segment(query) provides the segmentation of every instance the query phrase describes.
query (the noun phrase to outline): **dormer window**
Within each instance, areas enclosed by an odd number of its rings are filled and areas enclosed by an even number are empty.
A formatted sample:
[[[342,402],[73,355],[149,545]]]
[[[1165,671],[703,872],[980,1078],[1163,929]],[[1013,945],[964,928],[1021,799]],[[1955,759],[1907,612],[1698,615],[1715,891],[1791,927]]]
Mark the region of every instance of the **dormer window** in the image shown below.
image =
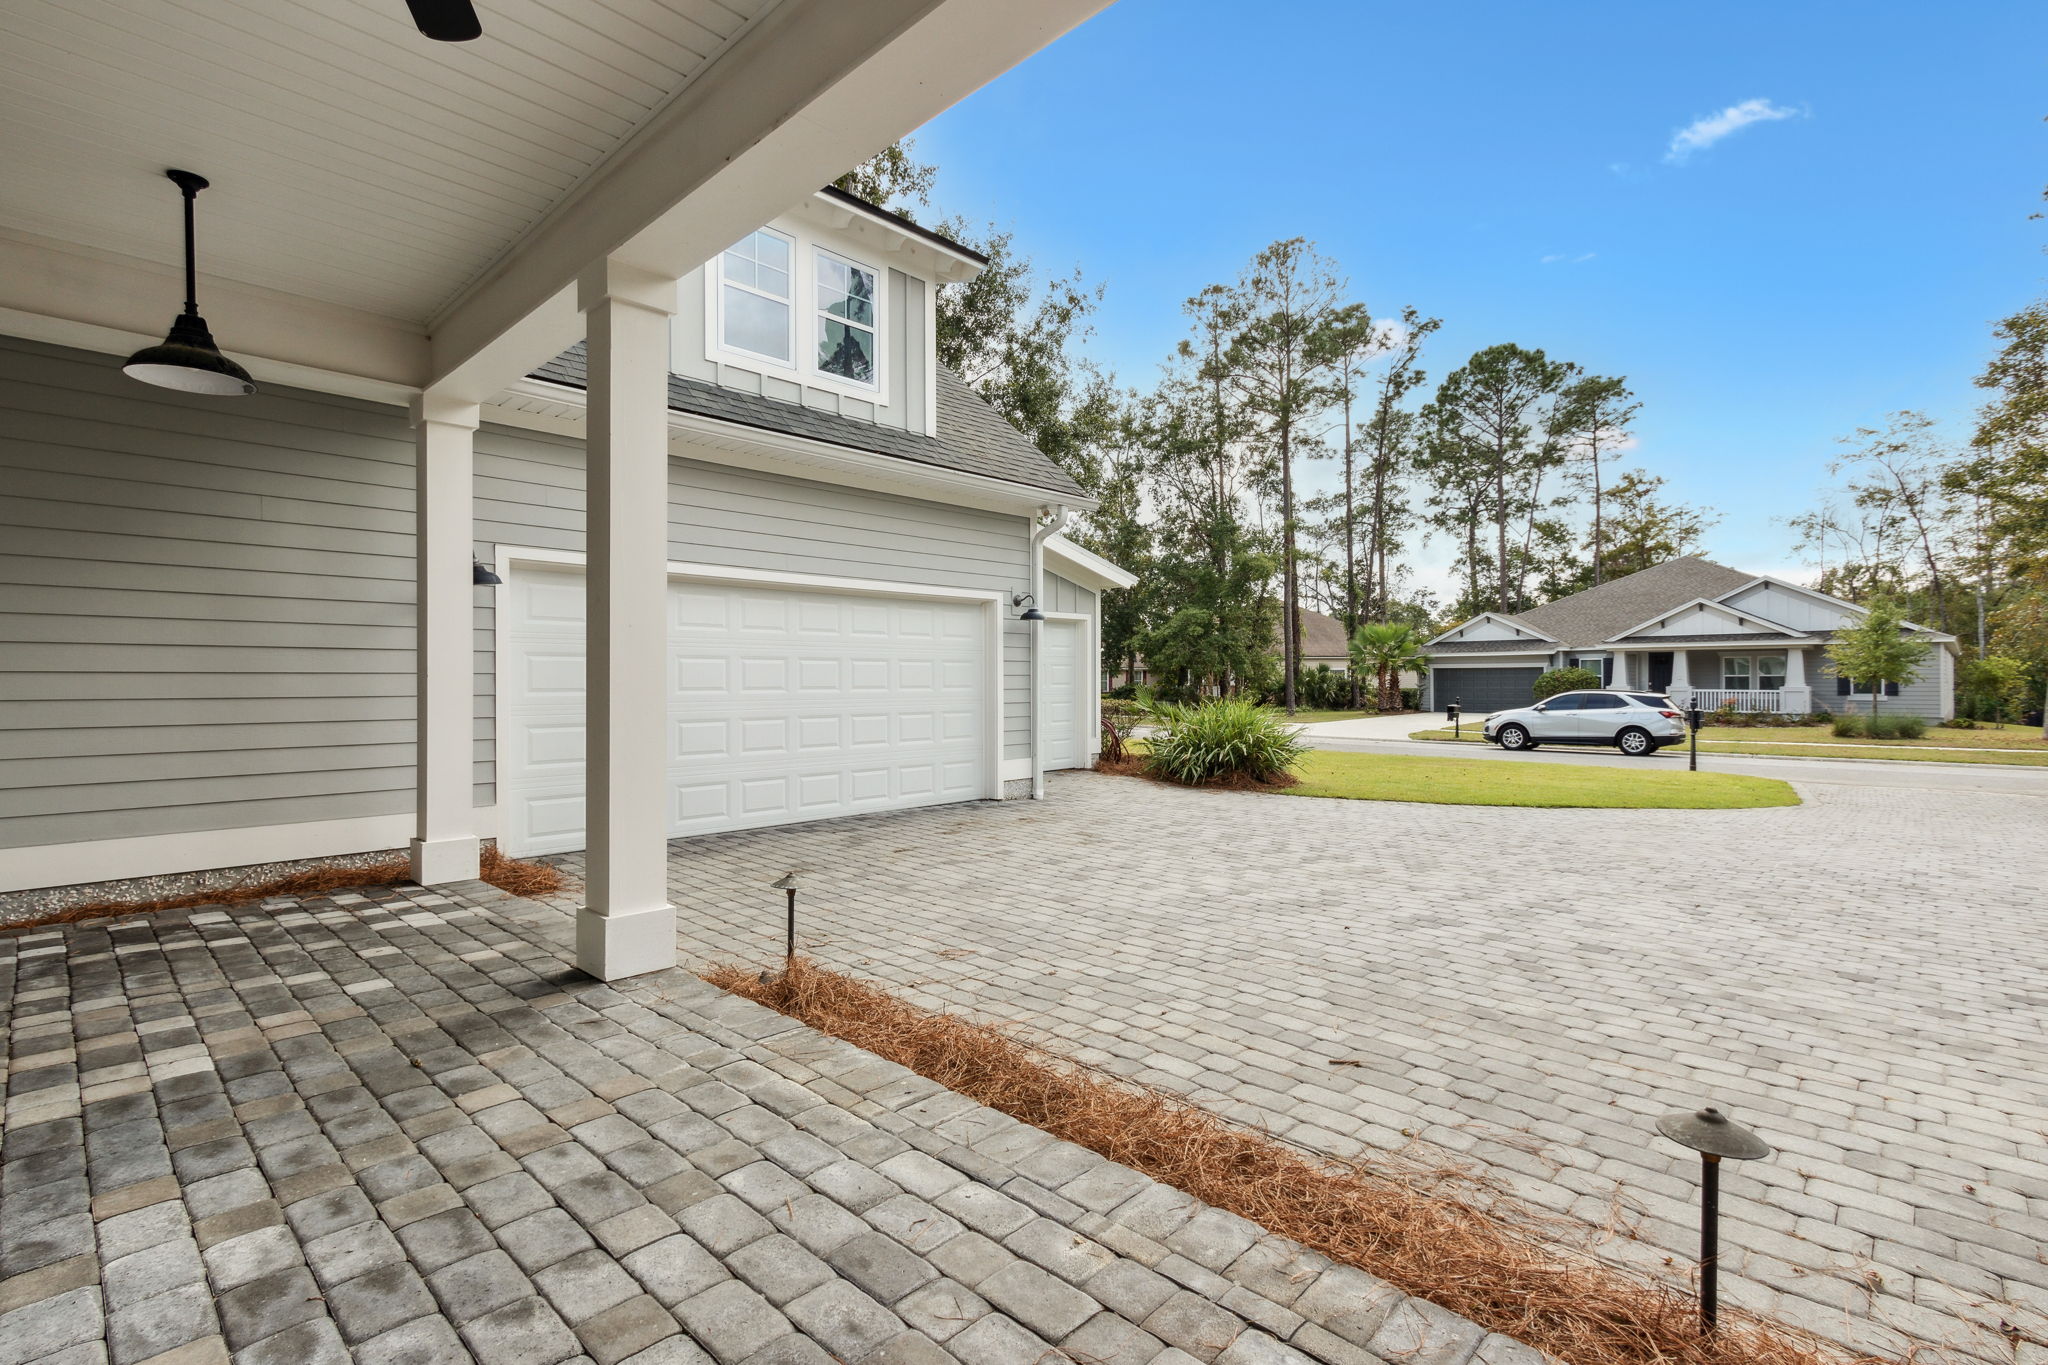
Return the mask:
[[[877,273],[821,249],[816,254],[817,345],[816,363],[819,373],[859,385],[875,384],[877,345]]]
[[[727,348],[786,365],[793,364],[793,335],[792,240],[765,228],[750,234],[723,253],[721,269],[721,343]]]

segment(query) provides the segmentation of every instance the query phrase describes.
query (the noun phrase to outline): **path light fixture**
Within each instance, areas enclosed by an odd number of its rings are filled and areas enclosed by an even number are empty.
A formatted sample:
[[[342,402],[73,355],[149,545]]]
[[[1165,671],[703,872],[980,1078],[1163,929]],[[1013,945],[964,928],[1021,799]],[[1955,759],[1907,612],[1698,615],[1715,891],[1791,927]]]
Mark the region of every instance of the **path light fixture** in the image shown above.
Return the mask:
[[[196,305],[196,259],[194,235],[194,203],[197,193],[210,184],[203,176],[173,168],[164,172],[183,195],[185,295],[183,310],[173,322],[163,342],[136,352],[123,364],[124,373],[144,383],[185,392],[215,396],[242,396],[254,393],[256,386],[247,371],[221,353]]]
[[[772,888],[784,891],[786,895],[786,937],[785,976],[793,966],[796,947],[796,903],[798,887],[798,873],[792,869],[772,884]]]
[[[1026,607],[1016,619],[1027,622],[1039,622],[1047,619],[1037,607],[1033,595],[1028,592],[1012,593],[1011,602],[1012,607]]]
[[[494,572],[490,566],[485,566],[473,554],[473,586],[494,586],[502,584],[502,578]]]
[[[1702,1155],[1702,1181],[1700,1275],[1700,1310],[1702,1335],[1711,1335],[1716,1328],[1718,1307],[1717,1277],[1718,1240],[1719,1165],[1722,1160],[1755,1160],[1771,1155],[1774,1150],[1757,1135],[1733,1121],[1711,1105],[1691,1113],[1673,1113],[1656,1121],[1659,1134]]]

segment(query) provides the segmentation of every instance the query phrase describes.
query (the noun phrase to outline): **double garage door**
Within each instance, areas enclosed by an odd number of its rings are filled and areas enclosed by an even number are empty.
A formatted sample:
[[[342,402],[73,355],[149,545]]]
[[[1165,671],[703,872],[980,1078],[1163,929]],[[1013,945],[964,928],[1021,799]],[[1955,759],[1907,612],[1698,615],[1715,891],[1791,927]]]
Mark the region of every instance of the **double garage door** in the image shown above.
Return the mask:
[[[1441,711],[1454,701],[1459,702],[1464,713],[1472,716],[1529,705],[1534,700],[1533,685],[1543,670],[1538,666],[1506,668],[1438,668],[1432,673],[1432,696],[1435,709]]]
[[[668,834],[672,837],[980,798],[995,792],[992,612],[980,603],[677,579],[668,592],[665,749]],[[501,843],[514,855],[566,851],[584,847],[584,583],[580,569],[520,567],[510,574],[499,631],[498,780]]]

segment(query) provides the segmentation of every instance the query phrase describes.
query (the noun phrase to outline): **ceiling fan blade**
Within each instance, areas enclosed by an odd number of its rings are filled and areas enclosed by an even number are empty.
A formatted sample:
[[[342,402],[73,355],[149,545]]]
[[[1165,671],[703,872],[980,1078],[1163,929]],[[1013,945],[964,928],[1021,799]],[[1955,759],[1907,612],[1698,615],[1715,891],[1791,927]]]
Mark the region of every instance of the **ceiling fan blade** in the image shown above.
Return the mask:
[[[405,0],[420,33],[436,41],[455,42],[472,40],[481,36],[481,26],[471,0]]]

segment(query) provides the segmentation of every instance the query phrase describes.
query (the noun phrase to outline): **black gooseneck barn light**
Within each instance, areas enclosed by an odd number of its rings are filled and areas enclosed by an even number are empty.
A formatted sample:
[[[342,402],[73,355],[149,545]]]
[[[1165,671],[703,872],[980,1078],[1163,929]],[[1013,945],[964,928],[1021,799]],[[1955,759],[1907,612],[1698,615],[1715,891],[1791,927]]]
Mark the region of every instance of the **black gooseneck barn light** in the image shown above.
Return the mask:
[[[494,586],[503,583],[502,578],[494,572],[492,568],[483,564],[473,555],[472,559],[473,569],[473,586]]]
[[[194,203],[197,193],[210,184],[205,178],[187,171],[172,169],[164,173],[181,191],[184,205],[185,303],[163,342],[136,352],[123,364],[124,373],[142,382],[179,391],[216,396],[241,396],[253,393],[256,387],[248,372],[221,353],[196,307],[196,261],[194,239]]]
[[[1016,619],[1026,622],[1039,622],[1047,619],[1035,603],[1035,599],[1031,593],[1025,592],[1012,593],[1012,607],[1026,607]]]

